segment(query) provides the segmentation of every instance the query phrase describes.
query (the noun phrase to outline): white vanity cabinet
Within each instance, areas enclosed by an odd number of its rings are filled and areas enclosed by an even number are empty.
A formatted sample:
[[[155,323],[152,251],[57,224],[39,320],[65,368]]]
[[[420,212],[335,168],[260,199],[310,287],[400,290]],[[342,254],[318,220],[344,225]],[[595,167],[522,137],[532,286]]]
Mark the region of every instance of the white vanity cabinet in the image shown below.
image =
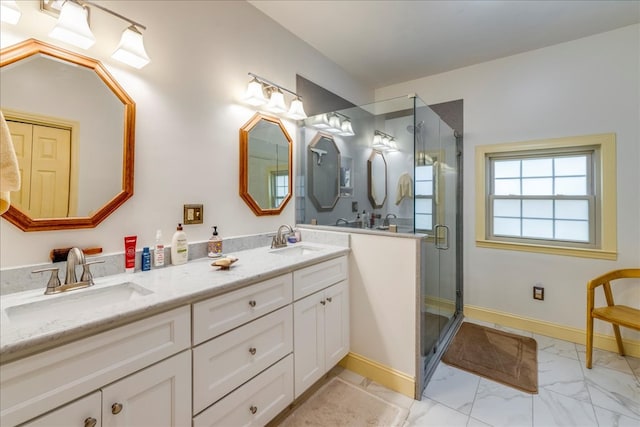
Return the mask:
[[[68,404],[36,419],[21,425],[21,427],[102,427],[101,406],[101,392],[97,391],[74,402]]]
[[[344,357],[349,352],[349,295],[346,257],[342,257],[294,272],[294,296],[299,285],[305,292],[298,292],[300,299],[294,302],[294,342],[295,380],[294,385],[295,397],[298,397]],[[322,271],[328,271],[329,275],[323,275]]]
[[[140,400],[134,403],[136,396],[113,394],[127,403],[127,413],[129,407],[152,408],[159,411],[163,405],[174,404],[180,406],[166,409],[182,414],[181,406],[190,407],[191,372],[190,367],[190,351],[186,351],[190,346],[190,307],[185,306],[82,339],[21,359],[0,366],[0,425],[9,427],[16,425],[53,410],[61,410],[60,414],[76,413],[72,403],[66,410],[62,406],[81,397],[97,392],[105,394],[112,390],[118,390],[117,381],[126,381],[126,377],[133,374],[139,378],[155,377],[160,380],[171,382],[172,392],[181,393],[181,399],[167,401],[167,395],[151,389],[159,384],[137,390]],[[92,417],[103,422],[95,425],[126,425],[119,423],[112,424],[99,405]],[[174,423],[160,423],[164,426],[189,424],[189,419],[182,418]],[[174,363],[184,364],[183,370],[164,371],[164,367],[172,367]],[[74,426],[76,422],[75,415],[62,425]],[[157,363],[180,352],[173,361]],[[103,400],[104,404],[109,406],[117,401]],[[161,387],[167,387],[168,383],[162,383]]]

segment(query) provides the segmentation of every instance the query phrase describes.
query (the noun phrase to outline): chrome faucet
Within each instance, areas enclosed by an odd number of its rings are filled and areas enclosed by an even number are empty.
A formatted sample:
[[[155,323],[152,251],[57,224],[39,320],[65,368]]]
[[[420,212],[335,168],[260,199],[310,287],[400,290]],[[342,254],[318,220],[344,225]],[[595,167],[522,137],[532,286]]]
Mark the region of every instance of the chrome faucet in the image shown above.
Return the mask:
[[[283,229],[288,230],[288,234],[293,234],[293,230],[291,226],[285,224],[280,226],[277,231],[277,234],[273,238],[271,246],[272,249],[286,247],[287,245],[287,241],[286,237],[283,233]]]
[[[392,213],[388,213],[385,217],[384,221],[383,222],[383,226],[389,226],[389,218],[393,218],[396,219],[397,217],[396,215]]]
[[[58,275],[59,267],[53,267],[36,270],[31,273],[37,273],[50,271],[51,275],[46,286],[45,295],[55,294],[75,289],[80,289],[94,285],[93,277],[89,267],[92,264],[105,262],[102,260],[100,261],[86,262],[85,256],[82,250],[76,247],[69,250],[67,257],[66,274],[64,285],[60,282]],[[77,280],[76,271],[77,265],[82,265],[83,269],[80,281]]]
[[[69,252],[67,256],[66,275],[64,283],[65,285],[77,283],[78,282],[75,269],[77,265],[83,265],[83,269],[86,262],[85,257],[83,251],[76,247],[73,247]]]
[[[344,223],[346,225],[350,224],[349,223],[349,221],[344,218],[338,218],[336,221],[335,225],[338,226],[341,224],[339,223]]]

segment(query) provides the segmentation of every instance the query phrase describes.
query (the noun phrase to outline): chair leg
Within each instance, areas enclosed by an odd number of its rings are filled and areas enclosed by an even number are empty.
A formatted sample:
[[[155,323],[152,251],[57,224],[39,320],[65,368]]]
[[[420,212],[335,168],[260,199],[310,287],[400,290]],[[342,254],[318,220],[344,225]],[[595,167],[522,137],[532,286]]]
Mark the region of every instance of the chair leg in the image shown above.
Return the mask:
[[[588,314],[587,325],[586,350],[586,368],[591,369],[592,367],[592,360],[593,338],[593,318]]]
[[[615,324],[612,324],[619,352],[620,356],[624,356],[625,354],[621,337],[620,330],[619,326]]]

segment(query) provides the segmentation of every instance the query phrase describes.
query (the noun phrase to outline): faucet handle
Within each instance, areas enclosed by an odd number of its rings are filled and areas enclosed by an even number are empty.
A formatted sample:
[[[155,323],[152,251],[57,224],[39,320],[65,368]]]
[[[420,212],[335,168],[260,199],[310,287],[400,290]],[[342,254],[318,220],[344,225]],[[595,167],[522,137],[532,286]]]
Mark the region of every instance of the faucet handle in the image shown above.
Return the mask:
[[[90,270],[90,265],[106,262],[103,260],[98,260],[96,261],[85,262],[83,265],[83,271],[81,277],[81,282],[88,282],[89,287],[94,285],[93,276]]]
[[[40,269],[32,271],[32,273],[40,273],[44,272],[51,271],[51,274],[49,279],[47,285],[45,292],[44,291],[45,295],[52,294],[57,292],[57,288],[61,285],[58,275],[59,267],[51,267],[49,268]]]

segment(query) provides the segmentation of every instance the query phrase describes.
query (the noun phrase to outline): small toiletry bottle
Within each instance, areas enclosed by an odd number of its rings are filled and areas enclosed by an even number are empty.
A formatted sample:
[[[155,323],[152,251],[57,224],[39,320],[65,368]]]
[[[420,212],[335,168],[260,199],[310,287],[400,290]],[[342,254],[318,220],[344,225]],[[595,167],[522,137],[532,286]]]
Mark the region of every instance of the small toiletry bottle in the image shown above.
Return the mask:
[[[297,242],[301,242],[301,233],[299,229],[297,228],[294,229],[294,234]]]
[[[363,210],[362,219],[363,228],[368,228],[369,226],[369,217],[365,210]]]
[[[165,262],[164,257],[164,251],[165,247],[161,240],[162,238],[162,233],[159,228],[156,232],[156,238],[154,248],[154,267],[163,267]]]
[[[183,231],[182,224],[178,224],[177,229],[172,238],[171,251],[171,261],[172,265],[180,265],[185,264],[188,260],[188,244],[185,232]]]
[[[141,270],[144,271],[149,271],[151,268],[151,256],[149,247],[144,247],[143,250],[142,255]]]
[[[212,258],[216,258],[222,256],[222,240],[219,235],[217,230],[217,226],[213,226],[213,233],[208,242],[208,257]]]

